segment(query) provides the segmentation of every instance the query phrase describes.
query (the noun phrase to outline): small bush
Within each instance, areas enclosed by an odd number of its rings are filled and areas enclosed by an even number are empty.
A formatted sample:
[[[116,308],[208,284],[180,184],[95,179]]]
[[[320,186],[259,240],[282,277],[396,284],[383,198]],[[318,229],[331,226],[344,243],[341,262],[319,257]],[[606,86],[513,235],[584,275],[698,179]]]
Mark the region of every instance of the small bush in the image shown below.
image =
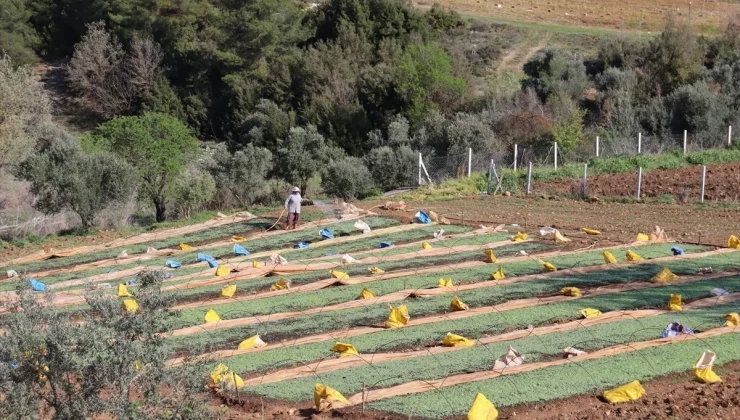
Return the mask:
[[[179,218],[190,218],[193,213],[198,211],[208,202],[212,199],[216,191],[216,184],[212,176],[207,172],[196,166],[192,166],[187,168],[183,176],[177,179],[173,187],[171,198],[175,215]]]
[[[347,200],[353,200],[357,198],[363,198],[370,195],[374,186],[370,172],[364,164],[361,159],[353,157],[345,157],[338,160],[330,162],[322,171],[322,187],[327,195],[338,197]]]

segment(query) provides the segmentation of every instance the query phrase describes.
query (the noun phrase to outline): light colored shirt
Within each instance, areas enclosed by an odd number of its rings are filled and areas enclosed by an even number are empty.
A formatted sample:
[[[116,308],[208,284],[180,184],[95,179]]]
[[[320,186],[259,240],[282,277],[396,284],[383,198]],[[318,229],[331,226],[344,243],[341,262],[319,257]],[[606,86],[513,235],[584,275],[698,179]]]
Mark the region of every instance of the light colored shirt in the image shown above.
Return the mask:
[[[300,194],[290,194],[288,198],[286,199],[285,203],[285,207],[289,213],[301,213],[301,206],[302,198]]]

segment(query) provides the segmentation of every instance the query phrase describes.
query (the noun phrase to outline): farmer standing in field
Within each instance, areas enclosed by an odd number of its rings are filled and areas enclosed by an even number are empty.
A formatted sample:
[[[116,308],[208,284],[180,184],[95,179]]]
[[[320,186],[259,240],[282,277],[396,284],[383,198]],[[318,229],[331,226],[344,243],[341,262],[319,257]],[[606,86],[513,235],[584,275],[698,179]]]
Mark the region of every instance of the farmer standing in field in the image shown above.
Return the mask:
[[[291,193],[288,197],[285,202],[285,208],[288,212],[288,219],[286,229],[287,230],[296,228],[299,225],[300,219],[301,206],[302,198],[300,194],[300,187],[293,187]]]

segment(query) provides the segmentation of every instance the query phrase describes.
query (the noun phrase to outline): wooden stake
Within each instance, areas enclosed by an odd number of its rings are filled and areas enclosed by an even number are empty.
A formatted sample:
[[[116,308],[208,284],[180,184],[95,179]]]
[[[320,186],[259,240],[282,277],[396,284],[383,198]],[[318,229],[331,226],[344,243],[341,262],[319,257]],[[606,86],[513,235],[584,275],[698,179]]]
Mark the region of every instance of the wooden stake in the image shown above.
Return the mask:
[[[366,384],[363,380],[362,385],[362,412],[363,416],[365,413],[365,409],[366,405],[365,401],[366,391]]]
[[[241,405],[240,395],[239,391],[239,387],[237,385],[235,372],[232,371],[232,377],[234,385],[236,392],[237,400],[240,405]]]

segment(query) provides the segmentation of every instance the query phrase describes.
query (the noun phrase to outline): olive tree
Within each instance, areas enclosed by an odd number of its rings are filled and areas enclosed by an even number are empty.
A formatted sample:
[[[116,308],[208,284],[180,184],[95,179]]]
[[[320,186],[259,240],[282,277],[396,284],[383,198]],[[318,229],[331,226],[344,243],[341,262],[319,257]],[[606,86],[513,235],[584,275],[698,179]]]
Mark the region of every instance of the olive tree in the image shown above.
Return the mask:
[[[197,142],[189,127],[175,117],[158,113],[145,113],[140,116],[119,117],[100,125],[90,139],[94,147],[112,151],[122,157],[135,168],[139,178],[139,196],[152,202],[155,208],[156,220],[160,222],[166,220],[166,206],[167,198],[177,179],[183,174],[186,163],[194,159],[197,149]]]
[[[53,214],[69,208],[80,217],[83,229],[87,230],[94,225],[95,217],[110,205],[128,199],[135,185],[131,175],[132,169],[127,163],[111,153],[103,151],[88,153],[82,152],[76,139],[70,135],[58,130],[56,134],[50,141],[43,144],[39,151],[25,160],[16,168],[16,176],[31,183],[31,192],[37,197],[33,207],[47,214]]]

